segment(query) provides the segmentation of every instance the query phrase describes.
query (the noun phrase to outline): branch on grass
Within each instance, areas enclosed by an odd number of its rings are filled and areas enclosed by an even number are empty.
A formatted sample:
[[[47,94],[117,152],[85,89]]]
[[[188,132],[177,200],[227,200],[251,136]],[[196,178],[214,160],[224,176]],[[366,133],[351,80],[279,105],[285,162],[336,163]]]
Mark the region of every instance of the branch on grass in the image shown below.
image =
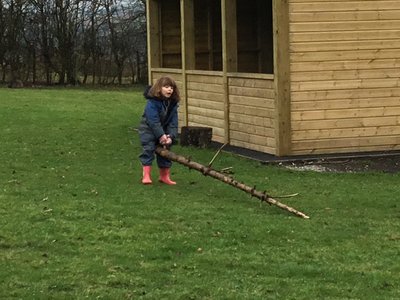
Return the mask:
[[[278,207],[305,219],[309,219],[310,217],[301,212],[274,199],[267,194],[266,191],[262,192],[255,189],[257,188],[248,186],[238,181],[219,172],[214,170],[210,167],[208,167],[176,154],[162,147],[157,147],[156,151],[159,155],[172,161],[174,161],[190,168],[190,169],[194,169],[202,173],[203,175],[212,177],[218,180],[235,187],[261,200],[261,201]]]

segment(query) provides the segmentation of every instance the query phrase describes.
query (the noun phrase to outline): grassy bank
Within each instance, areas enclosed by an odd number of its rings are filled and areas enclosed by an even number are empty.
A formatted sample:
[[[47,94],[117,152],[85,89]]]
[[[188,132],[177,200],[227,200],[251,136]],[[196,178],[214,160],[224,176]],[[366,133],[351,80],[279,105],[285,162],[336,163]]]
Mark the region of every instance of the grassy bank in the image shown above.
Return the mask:
[[[262,204],[239,191],[177,164],[173,165],[172,178],[179,183],[175,186],[165,186],[157,182],[149,187],[140,184],[141,169],[137,157],[141,150],[136,130],[144,104],[140,90],[36,89],[0,90],[0,299],[43,299],[366,299],[400,299],[400,195],[399,175],[375,173],[345,174],[302,172],[270,167],[223,152],[214,164],[215,168],[233,167],[237,179],[274,195],[300,193],[298,197],[281,200],[310,215],[310,220],[300,219],[274,207]],[[206,165],[216,152],[210,149],[202,150],[174,146],[173,151]]]

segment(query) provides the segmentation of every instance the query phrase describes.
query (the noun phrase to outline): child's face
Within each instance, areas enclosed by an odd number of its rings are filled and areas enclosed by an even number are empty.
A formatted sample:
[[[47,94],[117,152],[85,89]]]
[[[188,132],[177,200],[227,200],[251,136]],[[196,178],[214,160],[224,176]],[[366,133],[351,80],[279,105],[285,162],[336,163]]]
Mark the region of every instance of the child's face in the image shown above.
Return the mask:
[[[161,88],[161,92],[162,96],[166,98],[170,98],[173,93],[173,91],[174,91],[172,86],[164,86]]]

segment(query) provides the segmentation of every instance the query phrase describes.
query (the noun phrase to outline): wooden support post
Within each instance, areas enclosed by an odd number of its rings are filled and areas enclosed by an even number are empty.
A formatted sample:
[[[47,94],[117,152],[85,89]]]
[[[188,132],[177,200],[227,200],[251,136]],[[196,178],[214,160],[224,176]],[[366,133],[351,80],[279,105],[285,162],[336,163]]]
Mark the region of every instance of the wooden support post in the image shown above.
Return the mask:
[[[276,156],[291,155],[291,111],[290,88],[290,64],[289,41],[289,5],[288,0],[273,0],[274,26],[274,72],[276,96],[275,97],[275,111],[276,109],[275,120]]]
[[[186,71],[187,70],[191,70],[195,69],[195,39],[194,16],[194,0],[181,0],[181,21],[182,53],[182,69]]]
[[[160,38],[161,40],[160,27],[159,4],[157,0],[146,0],[146,4],[147,28],[147,34],[148,68],[148,81],[151,86],[152,82],[152,68],[157,68],[161,67],[161,45]]]
[[[222,36],[222,50],[223,76],[224,98],[224,132],[225,130],[224,142],[229,145],[230,141],[230,121],[229,116],[230,112],[229,95],[229,89],[228,72],[237,72],[237,30],[236,7],[236,0],[221,0]]]
[[[180,0],[181,20],[181,42],[182,64],[182,89],[184,101],[183,105],[184,123],[185,126],[188,126],[188,117],[187,84],[187,76],[186,71],[195,69],[195,40],[194,17],[194,0]]]
[[[222,46],[223,72],[237,72],[237,34],[236,0],[221,0],[222,36]]]

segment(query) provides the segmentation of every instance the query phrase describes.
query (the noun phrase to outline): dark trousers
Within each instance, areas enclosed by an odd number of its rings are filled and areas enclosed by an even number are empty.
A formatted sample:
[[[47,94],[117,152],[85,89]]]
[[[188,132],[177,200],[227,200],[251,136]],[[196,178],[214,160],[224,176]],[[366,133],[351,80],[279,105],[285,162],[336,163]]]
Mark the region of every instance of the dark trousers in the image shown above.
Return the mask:
[[[143,166],[151,166],[153,161],[156,155],[157,164],[159,168],[170,168],[172,164],[173,163],[169,160],[155,153],[156,146],[159,144],[154,140],[154,136],[151,134],[145,133],[141,133],[140,136],[141,143],[143,148],[143,152],[140,154],[139,158]]]

